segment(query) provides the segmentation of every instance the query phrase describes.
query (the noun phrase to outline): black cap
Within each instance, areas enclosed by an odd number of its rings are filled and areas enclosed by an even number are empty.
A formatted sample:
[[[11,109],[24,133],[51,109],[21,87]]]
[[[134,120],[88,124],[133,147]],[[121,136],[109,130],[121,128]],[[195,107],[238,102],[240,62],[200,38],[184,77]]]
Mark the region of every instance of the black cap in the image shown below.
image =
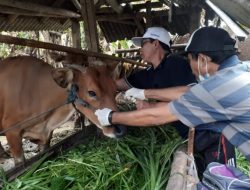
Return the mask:
[[[235,40],[231,38],[227,31],[223,29],[214,27],[204,27],[195,31],[192,35],[185,49],[186,52],[206,52],[223,51],[234,50],[235,48],[234,46],[236,42]]]

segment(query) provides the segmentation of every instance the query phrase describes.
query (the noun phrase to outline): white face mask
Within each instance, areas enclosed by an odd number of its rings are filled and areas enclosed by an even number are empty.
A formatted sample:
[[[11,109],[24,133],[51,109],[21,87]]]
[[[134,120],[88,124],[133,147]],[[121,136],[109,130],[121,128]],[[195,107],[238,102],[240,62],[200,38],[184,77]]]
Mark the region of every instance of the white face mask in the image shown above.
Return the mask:
[[[208,72],[207,64],[207,60],[205,57],[206,67],[206,73],[203,77],[203,75],[201,75],[200,69],[200,65],[199,56],[198,59],[198,74],[199,72],[198,79],[197,78],[198,82],[201,82],[205,80],[209,79],[210,75]]]

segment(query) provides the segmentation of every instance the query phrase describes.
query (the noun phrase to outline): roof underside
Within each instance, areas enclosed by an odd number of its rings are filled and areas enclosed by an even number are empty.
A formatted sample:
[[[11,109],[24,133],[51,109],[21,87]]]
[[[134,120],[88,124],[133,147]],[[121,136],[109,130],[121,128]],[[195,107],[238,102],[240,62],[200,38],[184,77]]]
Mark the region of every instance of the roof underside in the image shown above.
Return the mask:
[[[60,21],[57,19],[53,18],[42,20],[44,19],[40,19],[29,17],[22,17],[18,18],[11,22],[8,22],[5,17],[0,17],[0,27],[1,31],[40,31],[47,30],[58,31],[62,31],[70,27],[71,27],[71,21],[68,19],[63,19]]]
[[[208,6],[206,6],[203,0],[193,0],[191,4],[189,0],[166,0],[152,1],[148,3],[138,0],[95,0],[95,11],[97,21],[107,41],[110,42],[126,38],[129,39],[134,36],[142,34],[147,26],[145,20],[150,18],[151,22],[150,26],[162,26],[169,30],[173,34],[177,33],[180,35],[186,34],[190,31],[191,13],[195,12],[194,8],[201,10],[201,8],[206,9],[207,14],[207,18],[213,18],[214,14]],[[80,0],[15,0],[11,1],[7,0],[0,0],[0,31],[39,31],[43,30],[62,31],[72,26],[72,20],[82,20],[79,8]],[[250,28],[250,21],[249,17],[250,13],[250,2],[246,0],[239,1],[235,0],[211,0],[230,16]],[[146,15],[146,10],[151,9],[151,13]],[[224,4],[231,5],[229,6],[221,6]]]

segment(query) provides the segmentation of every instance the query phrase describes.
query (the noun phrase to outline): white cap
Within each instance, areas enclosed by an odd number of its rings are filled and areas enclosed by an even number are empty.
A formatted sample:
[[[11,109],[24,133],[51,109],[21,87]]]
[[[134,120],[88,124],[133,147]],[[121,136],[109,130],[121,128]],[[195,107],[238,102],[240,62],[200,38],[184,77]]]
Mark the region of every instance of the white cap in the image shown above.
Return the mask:
[[[161,27],[152,27],[148,28],[144,35],[142,36],[144,37],[134,37],[131,39],[134,44],[135,45],[139,47],[141,47],[141,45],[142,39],[149,38],[158,40],[167,45],[170,47],[170,41],[171,39],[168,31],[165,29]]]

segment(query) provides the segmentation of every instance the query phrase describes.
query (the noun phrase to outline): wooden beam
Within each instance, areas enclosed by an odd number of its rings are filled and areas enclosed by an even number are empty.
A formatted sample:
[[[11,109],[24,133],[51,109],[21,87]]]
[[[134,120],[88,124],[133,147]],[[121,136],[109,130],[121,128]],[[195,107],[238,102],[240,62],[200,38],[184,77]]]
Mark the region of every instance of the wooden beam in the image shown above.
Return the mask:
[[[133,4],[132,6],[132,10],[134,11],[138,11],[142,9],[146,9],[147,8],[147,4],[145,3],[141,3],[143,4]],[[97,14],[110,13],[114,13],[115,11],[110,7],[105,7],[97,10]],[[163,3],[159,2],[151,2],[151,8],[161,8],[163,7]]]
[[[1,6],[0,4],[0,13],[4,14],[17,15],[15,14],[26,16],[30,16],[35,17],[33,16],[42,17],[52,17],[65,18],[69,18],[65,15],[55,15],[37,12],[24,10],[22,9],[11,7],[5,6]]]
[[[123,7],[116,1],[118,0],[106,0],[106,1],[116,13],[121,14],[123,11]]]
[[[78,0],[71,0],[72,4],[73,3],[77,10],[81,11],[81,5]]]
[[[17,45],[32,47],[40,48],[45,49],[53,50],[58,51],[71,53],[75,54],[79,54],[91,57],[95,57],[107,59],[124,62],[129,63],[135,65],[143,66],[145,67],[146,65],[139,62],[133,61],[133,60],[116,57],[110,55],[99,53],[96,52],[83,50],[65,46],[55,44],[51,43],[42,42],[34,40],[25,39],[14,37],[9,36],[5,35],[0,35],[0,43],[14,44]]]
[[[61,6],[64,2],[66,0],[56,0],[50,5],[53,7],[57,7]],[[45,17],[47,18],[43,18],[41,21],[44,23],[48,21],[49,19],[49,17]],[[67,18],[68,18],[68,17],[67,16]]]
[[[31,11],[40,13],[44,14],[55,15],[67,17],[72,18],[79,18],[80,16],[80,15],[72,11],[66,10],[64,9],[54,8],[47,6],[42,5],[35,3],[22,2],[14,0],[8,1],[10,0],[0,0],[0,5],[12,7],[21,9]]]
[[[81,6],[81,13],[84,21],[84,25],[85,37],[87,43],[88,49],[89,50],[97,52],[99,51],[99,44],[97,32],[97,28],[95,10],[94,3],[93,1],[85,0],[80,0]]]
[[[80,25],[78,21],[76,20],[72,20],[72,27],[71,25],[72,33],[72,43],[74,48],[78,48],[81,49],[81,38],[80,29]]]
[[[139,12],[135,13],[130,13],[119,15],[116,14],[100,15],[97,14],[96,17],[97,21],[107,21],[115,19],[118,20],[123,20],[132,19],[132,20],[136,18],[138,19],[142,19],[142,18],[146,17],[146,12]],[[162,11],[151,11],[152,18],[153,17],[166,16],[168,16],[168,11],[166,10]],[[175,16],[186,14],[190,12],[187,10],[176,10]]]
[[[18,17],[20,15],[16,14],[12,14],[14,15],[8,15],[8,23],[10,24],[14,22]]]
[[[130,21],[126,21],[114,19],[111,19],[107,20],[102,20],[105,21],[116,23],[130,25],[136,26],[138,25],[134,22]]]

